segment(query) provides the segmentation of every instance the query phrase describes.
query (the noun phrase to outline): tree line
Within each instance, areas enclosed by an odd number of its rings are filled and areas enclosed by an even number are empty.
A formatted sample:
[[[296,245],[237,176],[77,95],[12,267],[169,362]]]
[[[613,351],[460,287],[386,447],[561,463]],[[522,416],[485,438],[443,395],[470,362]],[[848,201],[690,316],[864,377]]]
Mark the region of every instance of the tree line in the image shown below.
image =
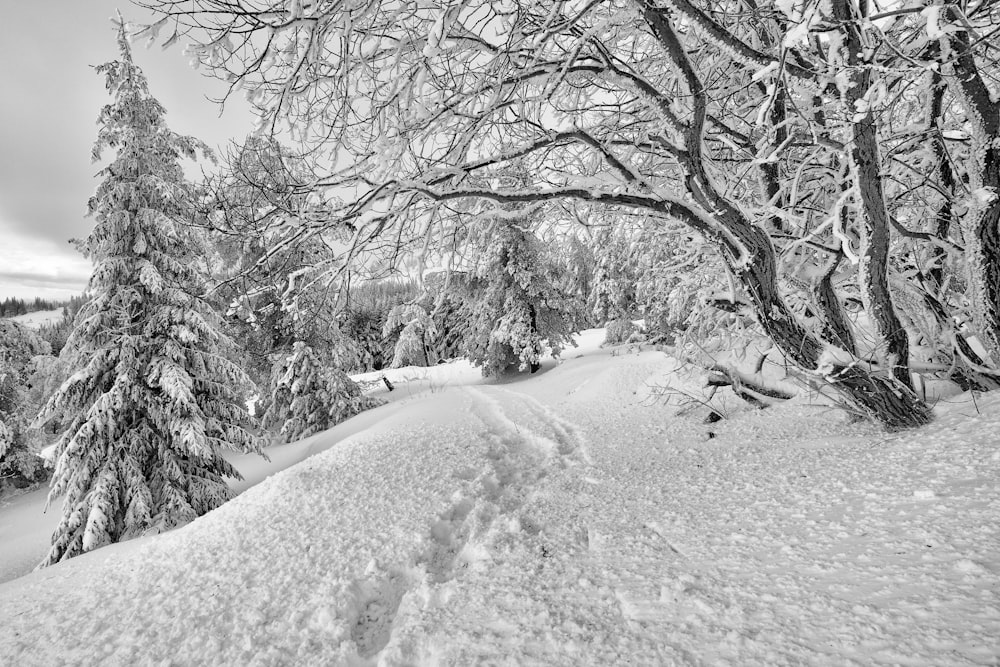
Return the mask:
[[[28,300],[12,297],[8,297],[0,302],[0,317],[14,317],[34,312],[55,310],[69,305],[66,301],[54,301],[36,297],[32,300]]]

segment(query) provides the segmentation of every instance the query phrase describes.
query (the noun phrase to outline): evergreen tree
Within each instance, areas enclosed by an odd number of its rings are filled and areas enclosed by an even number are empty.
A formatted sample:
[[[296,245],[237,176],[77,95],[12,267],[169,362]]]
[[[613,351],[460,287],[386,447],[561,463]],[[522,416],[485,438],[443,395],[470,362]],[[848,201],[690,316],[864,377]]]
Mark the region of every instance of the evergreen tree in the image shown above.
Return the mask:
[[[303,341],[295,341],[290,354],[279,355],[273,371],[271,396],[263,420],[266,425],[280,425],[280,433],[285,442],[291,442],[325,430],[363,411],[381,404],[379,400],[364,396],[359,387],[339,366],[335,360],[323,361],[315,349]]]
[[[545,249],[532,232],[501,217],[482,227],[472,241],[478,260],[472,271],[469,287],[472,293],[466,307],[465,353],[472,362],[482,367],[482,374],[498,376],[509,366],[516,363],[520,369],[536,369],[547,348],[557,355],[566,343],[575,345],[572,339],[572,304],[555,286],[557,280],[552,274],[553,264],[545,257]]]
[[[32,330],[14,321],[0,319],[0,492],[4,485],[4,480],[13,480],[15,485],[22,486],[41,481],[46,475],[41,459],[37,455],[39,444],[27,427],[31,417],[29,410],[30,401],[28,397],[29,381],[37,360],[49,358],[50,346]]]
[[[41,423],[57,417],[66,425],[56,448],[57,461],[49,499],[65,494],[62,517],[43,565],[52,564],[110,543],[180,525],[219,506],[233,495],[224,478],[240,475],[221,455],[223,449],[260,452],[251,417],[240,403],[238,390],[248,378],[226,355],[232,342],[220,332],[218,317],[200,296],[203,281],[193,267],[184,220],[193,211],[192,188],[184,179],[179,159],[206,151],[199,141],[172,133],[164,122],[165,109],[150,93],[145,75],[134,65],[122,22],[117,36],[122,58],[97,67],[114,102],[102,108],[93,156],[96,162],[106,148],[116,150],[116,159],[98,173],[103,179],[88,206],[97,223],[82,247],[96,265],[88,287],[90,298],[78,315],[64,355],[76,371],[47,402],[38,418]]]
[[[609,228],[603,228],[596,234],[595,241],[596,268],[588,300],[590,309],[597,322],[601,324],[630,317],[636,309],[636,283],[637,277],[632,245],[633,239],[632,230],[613,230]]]
[[[430,366],[432,362],[432,342],[437,335],[436,323],[421,306],[416,304],[400,304],[390,310],[383,332],[384,338],[397,337],[391,368],[399,368],[405,366]]]

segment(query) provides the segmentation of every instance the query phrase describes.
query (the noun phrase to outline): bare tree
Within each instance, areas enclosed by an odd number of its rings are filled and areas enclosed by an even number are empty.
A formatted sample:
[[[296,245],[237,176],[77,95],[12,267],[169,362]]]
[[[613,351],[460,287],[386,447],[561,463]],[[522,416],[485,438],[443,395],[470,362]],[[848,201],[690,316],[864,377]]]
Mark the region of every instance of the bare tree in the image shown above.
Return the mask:
[[[544,206],[558,201],[683,223],[715,247],[763,329],[791,362],[835,385],[858,409],[892,429],[927,423],[929,408],[912,392],[909,320],[900,316],[892,280],[929,247],[939,248],[973,288],[972,318],[990,353],[997,351],[1000,275],[997,247],[998,114],[988,103],[993,69],[988,31],[998,22],[990,2],[884,10],[873,4],[813,1],[759,6],[751,0],[596,0],[498,3],[474,0],[439,7],[421,3],[233,2],[218,0],[152,0],[140,3],[164,15],[148,32],[171,31],[167,42],[193,38],[199,61],[245,94],[260,114],[263,130],[294,137],[312,160],[314,175],[299,187],[340,197],[329,224],[348,227],[354,236],[344,259],[409,243],[444,244],[455,228],[516,202]],[[900,193],[940,188],[922,153],[888,133],[934,92],[926,72],[937,71],[947,85],[932,126],[968,123],[974,135],[968,148],[942,145],[939,155],[967,182],[967,202],[951,211],[958,224],[941,233],[907,227],[919,207]],[[517,187],[480,185],[515,162],[531,176]],[[813,302],[815,313],[798,312],[786,298],[794,293]],[[850,320],[842,305],[856,296],[865,318]],[[991,359],[963,359],[976,373],[993,373]],[[947,313],[964,307],[957,300],[937,299]],[[962,240],[970,261],[954,258]]]

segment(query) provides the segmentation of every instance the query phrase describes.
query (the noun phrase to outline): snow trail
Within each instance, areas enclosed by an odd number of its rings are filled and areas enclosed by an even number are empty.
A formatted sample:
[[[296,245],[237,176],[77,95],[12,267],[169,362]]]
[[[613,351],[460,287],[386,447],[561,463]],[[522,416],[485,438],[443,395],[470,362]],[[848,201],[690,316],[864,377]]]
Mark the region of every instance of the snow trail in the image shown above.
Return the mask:
[[[482,466],[458,471],[462,489],[453,493],[449,507],[430,520],[426,536],[412,558],[388,568],[380,578],[369,577],[353,585],[361,592],[355,605],[361,612],[352,632],[359,656],[378,664],[413,654],[430,652],[433,646],[412,640],[428,611],[447,606],[463,594],[462,577],[468,572],[489,572],[499,536],[512,531],[535,537],[542,529],[522,508],[535,491],[535,485],[552,472],[585,461],[586,455],[573,425],[557,416],[531,396],[507,389],[466,387],[463,393],[471,399],[470,412],[484,429],[476,434],[487,447]]]

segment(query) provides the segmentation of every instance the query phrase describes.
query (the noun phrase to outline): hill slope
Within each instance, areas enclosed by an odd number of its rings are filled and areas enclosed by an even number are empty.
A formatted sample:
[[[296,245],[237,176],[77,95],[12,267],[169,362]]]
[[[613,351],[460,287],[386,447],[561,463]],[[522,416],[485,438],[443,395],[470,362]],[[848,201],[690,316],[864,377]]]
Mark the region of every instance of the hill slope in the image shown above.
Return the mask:
[[[746,412],[709,427],[653,402],[650,388],[669,379],[675,363],[658,351],[616,357],[591,345],[552,369],[505,384],[435,387],[362,416],[365,427],[311,438],[290,461],[319,452],[250,488],[222,508],[175,532],[111,547],[0,585],[0,641],[13,664],[199,662],[230,664],[462,665],[757,664],[995,664],[1000,655],[1000,397],[942,405],[937,423],[919,431],[889,436],[865,425],[848,425],[837,412],[799,402],[761,413]]]

